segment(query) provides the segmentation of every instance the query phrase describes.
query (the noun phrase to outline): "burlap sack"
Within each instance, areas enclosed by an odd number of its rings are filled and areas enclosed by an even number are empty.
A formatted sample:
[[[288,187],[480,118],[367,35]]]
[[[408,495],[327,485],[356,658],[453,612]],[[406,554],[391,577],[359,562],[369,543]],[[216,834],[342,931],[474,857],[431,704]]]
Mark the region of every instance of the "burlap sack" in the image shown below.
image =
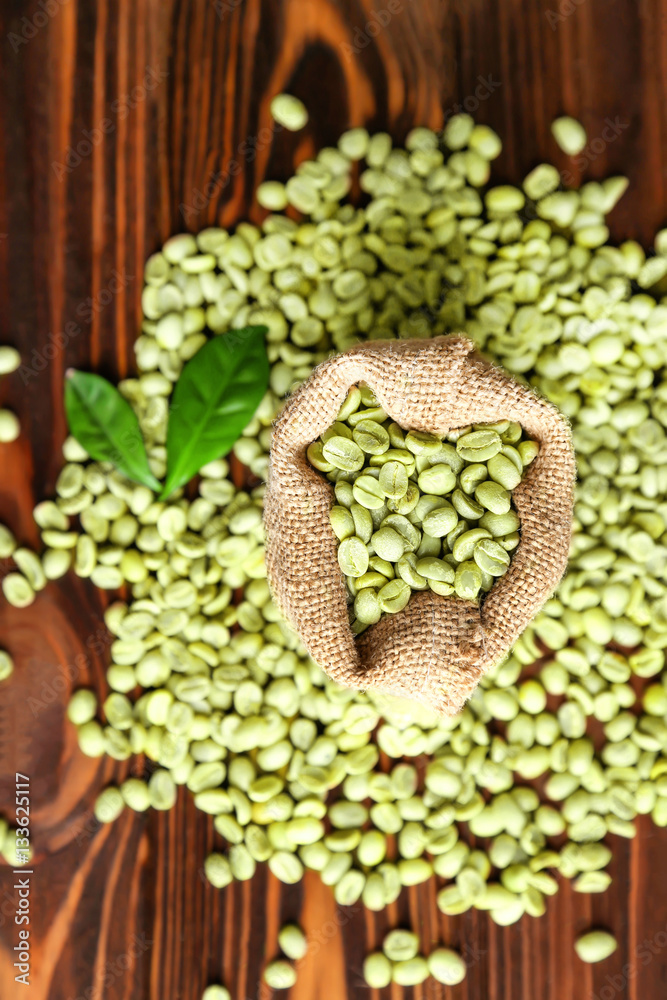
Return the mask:
[[[381,691],[419,700],[441,714],[455,714],[474,689],[480,677],[505,654],[558,584],[567,563],[571,532],[575,467],[569,424],[553,406],[474,353],[474,345],[462,336],[428,340],[376,342],[360,345],[321,364],[289,400],[275,425],[265,506],[268,576],[274,598],[314,659],[340,685]],[[337,540],[328,521],[334,498],[332,485],[306,461],[306,447],[332,424],[350,387],[363,381],[372,389],[384,410],[399,426],[444,436],[454,428],[512,418],[540,445],[540,452],[512,497],[521,521],[521,540],[507,572],[479,604],[428,592],[415,592],[402,612],[386,615],[355,640],[348,623],[345,582],[337,561]]]

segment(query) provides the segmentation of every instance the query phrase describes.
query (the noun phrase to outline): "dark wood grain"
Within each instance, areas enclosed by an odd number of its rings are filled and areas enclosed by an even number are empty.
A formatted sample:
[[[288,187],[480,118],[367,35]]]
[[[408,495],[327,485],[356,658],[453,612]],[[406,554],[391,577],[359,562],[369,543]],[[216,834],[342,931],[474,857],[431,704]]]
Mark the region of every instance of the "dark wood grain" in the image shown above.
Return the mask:
[[[506,145],[494,175],[512,181],[547,156],[577,181],[625,171],[633,184],[612,218],[613,237],[649,241],[667,217],[667,0],[232,0],[5,0],[0,10],[0,341],[17,344],[29,369],[1,381],[0,399],[21,414],[23,432],[16,444],[0,446],[0,515],[26,543],[37,543],[30,507],[53,490],[65,428],[61,397],[63,373],[70,364],[121,377],[132,367],[132,343],[139,326],[142,262],[171,232],[247,218],[253,188],[264,175],[287,178],[294,163],[356,123],[389,130],[399,141],[414,122],[437,126],[461,104],[499,131]],[[440,940],[462,948],[470,965],[467,980],[453,991],[436,985],[383,991],[383,997],[423,1000],[658,1000],[667,994],[667,834],[642,821],[634,841],[613,840],[612,889],[602,897],[580,897],[564,885],[541,920],[526,918],[512,928],[498,928],[481,912],[446,918],[435,907],[435,884],[408,891],[384,914],[336,908],[330,892],[310,873],[301,886],[284,888],[263,868],[251,882],[217,893],[203,881],[200,865],[214,842],[212,826],[185,795],[168,814],[125,815],[112,827],[100,828],[91,817],[97,791],[130,767],[81,757],[63,709],[72,685],[90,682],[102,690],[109,645],[102,624],[103,596],[82,580],[68,579],[43,591],[30,609],[18,612],[0,605],[0,636],[17,661],[16,674],[0,693],[0,811],[12,814],[15,770],[31,774],[34,864],[32,1000],[198,1000],[206,983],[223,979],[237,1000],[266,995],[259,983],[262,965],[275,954],[277,929],[286,918],[299,918],[312,941],[291,1000],[380,998],[362,984],[361,962],[389,927],[403,923],[419,928],[426,950]],[[0,993],[3,999],[26,995],[13,981],[13,878],[0,868]],[[592,140],[581,169],[553,151],[548,122],[563,111],[581,117]],[[312,121],[303,135],[281,132],[267,142],[270,97],[284,88],[304,98]],[[590,922],[611,927],[619,937],[618,953],[595,969],[574,961],[572,941]]]

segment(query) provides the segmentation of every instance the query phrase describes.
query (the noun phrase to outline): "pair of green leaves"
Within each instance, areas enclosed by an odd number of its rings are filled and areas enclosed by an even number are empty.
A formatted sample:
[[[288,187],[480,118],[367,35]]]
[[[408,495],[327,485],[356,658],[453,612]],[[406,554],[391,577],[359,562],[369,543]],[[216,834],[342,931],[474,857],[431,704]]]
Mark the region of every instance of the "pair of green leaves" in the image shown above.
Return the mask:
[[[98,461],[111,461],[128,478],[147,486],[165,499],[195,475],[202,466],[228,452],[252,418],[267,388],[269,368],[264,341],[266,327],[260,326],[231,331],[209,340],[185,366],[176,384],[171,401],[167,434],[167,475],[163,486],[151,472],[139,423],[134,411],[115,386],[99,375],[71,370],[66,373],[65,408],[70,431],[92,458]]]

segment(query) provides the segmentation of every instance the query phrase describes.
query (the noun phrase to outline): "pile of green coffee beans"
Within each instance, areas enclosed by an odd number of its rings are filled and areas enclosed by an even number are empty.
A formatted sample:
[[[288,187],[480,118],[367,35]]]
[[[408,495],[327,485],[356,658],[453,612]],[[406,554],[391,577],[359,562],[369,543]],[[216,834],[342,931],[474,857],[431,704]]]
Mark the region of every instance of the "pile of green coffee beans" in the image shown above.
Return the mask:
[[[375,988],[383,988],[389,985],[392,981],[402,986],[412,986],[420,984],[430,975],[440,983],[451,986],[459,984],[465,978],[467,970],[465,962],[459,953],[449,948],[435,948],[426,958],[419,953],[419,936],[410,930],[396,929],[389,932],[385,937],[382,944],[382,951],[369,954],[365,960],[363,970],[365,980],[368,986]]]
[[[369,625],[379,621],[383,613],[396,613],[405,607],[413,591],[429,589],[440,595],[474,600],[491,589],[495,579],[504,575],[510,565],[510,554],[520,542],[520,520],[511,506],[511,492],[521,481],[524,470],[538,454],[537,442],[524,438],[520,424],[508,422],[462,428],[442,440],[428,433],[404,430],[386,416],[368,386],[352,387],[332,426],[306,450],[309,462],[335,484],[336,502],[330,513],[331,527],[339,540],[338,559],[351,600],[350,617],[353,634],[359,634]]]
[[[234,451],[260,480],[266,476],[272,423],[285,397],[320,360],[361,340],[421,337],[463,331],[493,361],[530,383],[570,417],[577,456],[578,480],[571,563],[563,583],[503,662],[487,676],[456,719],[443,719],[410,702],[340,688],[322,673],[278,613],[266,586],[261,518],[263,486],[237,492],[222,461],[204,469],[195,500],[179,494],[164,503],[68,441],[56,498],[35,509],[46,549],[38,562],[47,581],[72,569],[100,587],[129,586],[129,600],[111,605],[105,618],[114,636],[106,692],[77,693],[69,710],[85,753],[125,759],[143,753],[157,766],[147,782],[137,777],[102,793],[95,812],[104,821],[126,808],[169,808],[183,784],[222,837],[205,870],[214,886],[249,878],[263,861],[285,882],[298,882],[306,868],[318,871],[343,906],[359,901],[377,911],[394,901],[404,887],[438,876],[438,904],[446,914],[484,908],[499,925],[542,914],[562,874],[581,892],[602,892],[609,882],[607,834],[633,837],[638,813],[667,826],[667,501],[667,308],[657,285],[667,273],[667,232],[659,233],[651,256],[633,241],[610,247],[604,218],[628,185],[624,177],[587,183],[578,191],[562,190],[557,169],[540,163],[519,186],[486,187],[501,142],[491,130],[462,114],[449,119],[442,137],[418,127],[395,149],[388,134],[354,129],[298,167],[294,179],[259,187],[258,199],[272,211],[261,223],[175,236],[147,262],[142,332],[136,343],[137,376],[120,384],[139,417],[154,475],[164,475],[166,417],[171,391],[183,365],[209,337],[253,322],[267,325],[271,388]],[[23,556],[5,595],[16,605],[30,602],[43,580]],[[367,198],[364,208],[342,202],[357,180]],[[299,222],[281,213],[285,203],[303,214]],[[419,772],[411,758],[430,757]]]

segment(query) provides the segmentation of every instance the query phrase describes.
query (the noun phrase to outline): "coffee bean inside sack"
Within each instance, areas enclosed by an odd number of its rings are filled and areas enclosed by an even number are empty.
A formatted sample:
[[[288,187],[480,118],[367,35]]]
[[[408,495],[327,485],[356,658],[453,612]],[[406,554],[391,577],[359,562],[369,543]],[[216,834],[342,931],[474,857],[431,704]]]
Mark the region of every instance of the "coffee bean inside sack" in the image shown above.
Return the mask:
[[[387,613],[402,611],[414,591],[430,590],[443,596],[479,601],[505,573],[520,539],[520,520],[512,504],[511,491],[521,482],[525,469],[538,454],[538,444],[525,435],[520,425],[510,420],[455,429],[444,438],[401,427],[383,411],[369,386],[362,384],[351,388],[332,426],[306,450],[309,462],[335,485],[335,503],[330,512],[331,526],[338,540],[338,561],[346,580],[351,628],[356,636]]]

